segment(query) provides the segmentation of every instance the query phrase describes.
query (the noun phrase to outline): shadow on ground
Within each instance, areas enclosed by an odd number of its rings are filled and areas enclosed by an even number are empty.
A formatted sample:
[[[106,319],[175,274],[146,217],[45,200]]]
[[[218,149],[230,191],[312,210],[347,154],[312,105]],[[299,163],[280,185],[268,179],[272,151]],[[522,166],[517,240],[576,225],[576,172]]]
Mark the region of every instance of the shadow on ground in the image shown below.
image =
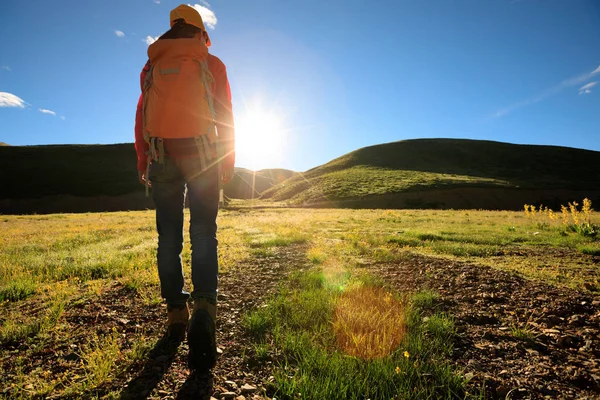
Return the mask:
[[[189,376],[185,383],[182,386],[176,397],[177,400],[185,400],[192,399],[209,400],[213,391],[213,377],[211,372],[200,372],[194,371]]]
[[[156,387],[170,367],[174,360],[181,341],[169,340],[166,335],[159,339],[150,351],[141,372],[135,377],[127,383],[119,398],[125,400],[140,399],[145,399]]]

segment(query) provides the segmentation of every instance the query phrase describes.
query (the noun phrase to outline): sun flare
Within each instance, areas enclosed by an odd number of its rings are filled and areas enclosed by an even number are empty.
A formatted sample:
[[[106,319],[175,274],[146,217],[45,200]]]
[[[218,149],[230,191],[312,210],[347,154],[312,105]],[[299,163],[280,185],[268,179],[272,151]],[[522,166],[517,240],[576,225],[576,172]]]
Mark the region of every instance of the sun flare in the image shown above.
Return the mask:
[[[283,148],[283,136],[282,121],[281,117],[272,112],[267,112],[259,108],[249,109],[236,121],[236,165],[254,170],[277,167],[281,159]]]

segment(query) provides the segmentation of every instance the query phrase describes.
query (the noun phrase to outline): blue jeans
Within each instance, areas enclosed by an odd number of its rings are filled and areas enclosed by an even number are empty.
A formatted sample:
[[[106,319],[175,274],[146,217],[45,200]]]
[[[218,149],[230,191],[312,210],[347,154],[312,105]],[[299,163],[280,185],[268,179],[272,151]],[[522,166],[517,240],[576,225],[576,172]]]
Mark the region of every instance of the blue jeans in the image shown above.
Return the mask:
[[[218,282],[217,231],[216,219],[218,212],[219,193],[218,176],[218,169],[215,165],[202,172],[199,158],[187,158],[175,159],[165,155],[163,163],[153,162],[150,167],[149,177],[152,187],[152,196],[156,209],[156,222],[158,234],[158,250],[157,257],[159,277],[161,286],[161,294],[168,306],[184,306],[191,294],[184,290],[184,279],[181,255],[183,243],[184,209],[186,186],[190,213],[190,227],[189,231],[192,254],[192,281],[193,285],[192,298],[205,298],[216,303]]]

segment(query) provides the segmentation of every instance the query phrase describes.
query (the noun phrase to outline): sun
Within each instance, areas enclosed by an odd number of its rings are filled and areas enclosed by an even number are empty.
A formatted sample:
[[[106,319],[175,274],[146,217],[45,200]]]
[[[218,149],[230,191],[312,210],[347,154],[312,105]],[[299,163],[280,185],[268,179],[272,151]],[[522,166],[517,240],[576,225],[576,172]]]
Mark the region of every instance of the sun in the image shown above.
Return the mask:
[[[236,140],[236,165],[254,170],[277,167],[279,162],[281,161],[284,141],[283,134],[282,118],[271,111],[265,111],[259,108],[248,109],[247,111],[236,120],[235,130]]]

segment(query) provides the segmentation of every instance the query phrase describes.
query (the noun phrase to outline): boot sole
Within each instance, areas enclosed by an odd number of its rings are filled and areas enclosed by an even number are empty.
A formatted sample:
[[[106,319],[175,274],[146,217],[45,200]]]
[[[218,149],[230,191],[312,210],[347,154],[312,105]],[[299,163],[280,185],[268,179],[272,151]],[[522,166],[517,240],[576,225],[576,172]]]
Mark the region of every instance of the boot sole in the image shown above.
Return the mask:
[[[191,370],[206,371],[210,370],[216,365],[217,355],[215,332],[214,323],[208,312],[201,310],[197,310],[193,315],[190,321],[187,335],[189,348],[188,361],[188,365]]]

